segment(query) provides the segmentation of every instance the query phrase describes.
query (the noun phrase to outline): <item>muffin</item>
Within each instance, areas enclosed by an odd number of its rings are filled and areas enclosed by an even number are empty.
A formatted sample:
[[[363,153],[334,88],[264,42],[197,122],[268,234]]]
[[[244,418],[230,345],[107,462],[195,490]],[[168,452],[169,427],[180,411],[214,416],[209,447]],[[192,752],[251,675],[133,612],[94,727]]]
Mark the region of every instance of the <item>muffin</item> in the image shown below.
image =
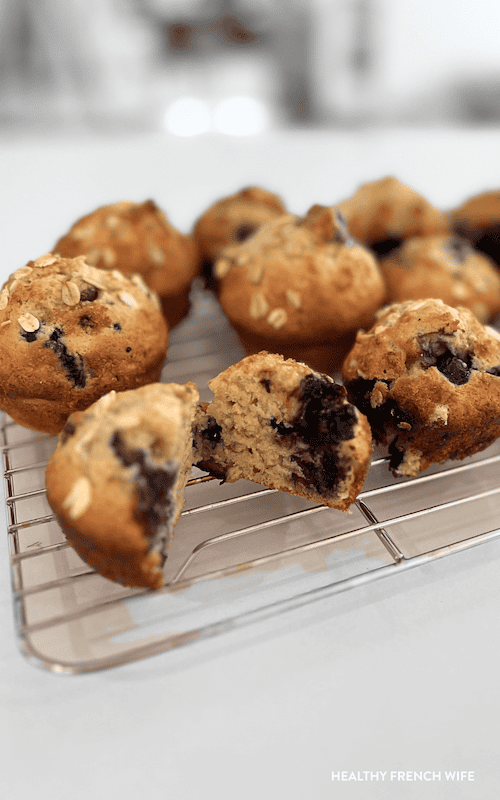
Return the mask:
[[[334,206],[344,215],[352,236],[367,246],[379,256],[384,256],[408,238],[416,236],[427,236],[448,232],[450,228],[447,214],[431,205],[427,200],[414,190],[394,177],[389,176],[363,185],[349,198]]]
[[[343,220],[339,214],[326,207],[313,206],[304,218],[286,214],[268,223],[241,245],[225,247],[213,270],[219,281],[218,296],[223,309],[239,336],[248,355],[265,350],[304,362],[317,371],[329,373],[338,369],[352,344],[357,330],[370,324],[385,297],[385,285],[373,254],[351,238]]]
[[[194,428],[195,458],[196,465],[229,483],[242,478],[347,512],[361,489],[369,466],[372,449],[371,433],[366,419],[346,398],[345,389],[327,376],[313,371],[305,365],[278,355],[263,352],[245,357],[208,383],[215,396],[210,403],[202,403],[196,417]]]
[[[102,575],[123,585],[156,589],[163,585],[162,571],[173,529],[180,516],[184,503],[184,490],[191,471],[193,457],[192,426],[199,395],[194,384],[154,384],[119,393],[113,391],[101,398],[85,411],[74,413],[67,422],[46,471],[46,487],[48,501],[67,539],[83,560]]]
[[[60,238],[53,249],[63,257],[85,255],[87,263],[102,269],[118,269],[125,274],[139,273],[160,298],[162,309],[170,328],[176,325],[188,312],[190,305],[189,297],[192,283],[199,271],[199,258],[197,248],[192,238],[181,233],[168,221],[164,213],[151,199],[143,203],[121,202],[103,206],[75,222],[67,233]]]
[[[359,333],[354,347],[344,363],[342,374],[349,398],[367,416],[375,441],[389,446],[390,468],[395,476],[415,476],[433,464],[452,459],[462,459],[486,448],[500,435],[500,335],[492,328],[482,325],[471,311],[465,308],[452,308],[436,298],[393,304],[380,311],[376,324],[368,331]]]
[[[164,363],[168,338],[167,324],[160,310],[158,297],[137,275],[125,276],[117,270],[107,271],[88,265],[83,256],[71,259],[47,254],[17,270],[4,285],[0,293],[0,407],[22,426],[51,434],[59,433],[71,412],[86,408],[109,391],[130,389],[158,380]]]
[[[469,199],[460,206],[451,212],[452,225],[457,234],[465,238],[477,249],[491,258],[500,267],[500,190],[493,190],[481,193]]]
[[[397,302],[413,299],[438,298],[450,306],[466,306],[476,315],[480,322],[485,323],[495,318],[500,311],[500,277],[491,260],[471,247],[467,241],[456,236],[444,235],[425,237],[415,237],[408,239],[398,248],[380,262],[380,266],[387,288],[389,302]]]
[[[202,271],[210,288],[214,288],[213,264],[224,246],[243,242],[252,235],[265,223],[285,213],[286,209],[282,201],[277,195],[259,187],[253,186],[243,189],[235,194],[220,199],[206,210],[194,224],[193,237],[198,246],[202,264]]]

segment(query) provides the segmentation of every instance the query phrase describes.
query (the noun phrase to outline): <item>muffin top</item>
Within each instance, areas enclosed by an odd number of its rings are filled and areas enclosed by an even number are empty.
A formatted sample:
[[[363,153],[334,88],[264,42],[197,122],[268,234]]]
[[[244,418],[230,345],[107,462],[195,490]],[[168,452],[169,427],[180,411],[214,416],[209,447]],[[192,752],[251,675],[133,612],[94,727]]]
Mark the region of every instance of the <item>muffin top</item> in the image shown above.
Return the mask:
[[[489,190],[481,193],[470,198],[457,208],[451,212],[452,222],[455,229],[459,233],[472,240],[476,239],[484,232],[492,228],[496,228],[500,227],[500,190]]]
[[[233,324],[251,332],[268,335],[282,341],[314,342],[366,325],[383,301],[385,287],[376,260],[369,251],[351,238],[342,217],[328,208],[316,205],[302,218],[292,215],[283,215],[265,225],[243,243],[225,248],[215,265],[214,272],[219,281],[219,297],[222,307]]]
[[[98,384],[111,382],[116,371],[116,388],[130,388],[120,385],[134,374],[141,374],[165,356],[168,334],[166,323],[159,309],[159,299],[138,275],[125,276],[117,270],[105,271],[89,265],[84,256],[64,259],[50,252],[19,269],[9,278],[0,291],[0,373],[2,381],[1,393],[8,396],[64,398],[76,389],[92,394]]]
[[[222,247],[230,244],[242,242],[268,221],[287,212],[282,200],[276,195],[258,186],[249,186],[232,195],[222,198],[207,209],[196,222],[193,231],[193,235],[199,246],[202,259],[211,262],[217,257]]]
[[[447,214],[431,205],[426,199],[413,189],[394,177],[389,176],[362,185],[352,196],[335,206],[345,217],[352,236],[371,248],[379,255],[384,255],[408,237],[431,235],[448,231],[450,226]]]
[[[390,304],[379,311],[376,323],[366,332],[362,331],[357,334],[356,343],[344,363],[342,372],[346,383],[359,377],[367,380],[378,379],[389,383],[402,377],[417,375],[433,366],[446,378],[450,385],[459,386],[474,380],[484,373],[496,378],[500,371],[500,334],[491,327],[481,324],[470,310],[462,307],[454,308],[437,299],[424,299]]]
[[[444,234],[434,236],[410,238],[379,263],[388,289],[388,301],[399,301],[411,299],[440,298],[448,305],[455,306],[459,305],[471,309],[482,323],[487,322],[500,312],[500,275],[491,261],[485,256],[472,248],[465,239]]]
[[[161,296],[177,291],[180,287],[189,286],[198,271],[198,258],[197,247],[192,239],[178,231],[167,219],[164,212],[150,199],[142,203],[123,201],[101,207],[77,220],[65,235],[60,238],[53,248],[54,252],[67,257],[85,255],[88,265],[110,270],[116,268],[125,274],[140,273],[148,285]]]

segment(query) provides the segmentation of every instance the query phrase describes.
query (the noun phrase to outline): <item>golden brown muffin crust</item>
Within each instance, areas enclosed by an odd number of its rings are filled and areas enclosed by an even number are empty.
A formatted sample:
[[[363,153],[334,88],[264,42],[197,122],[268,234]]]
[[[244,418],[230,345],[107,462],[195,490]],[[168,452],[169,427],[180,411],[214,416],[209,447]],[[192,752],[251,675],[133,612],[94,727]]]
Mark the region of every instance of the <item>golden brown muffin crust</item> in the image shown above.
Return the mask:
[[[178,520],[184,503],[184,489],[190,474],[193,457],[191,428],[199,397],[195,384],[184,384],[153,384],[131,391],[107,394],[85,411],[73,414],[67,422],[46,471],[47,498],[69,541],[83,559],[102,575],[125,585],[157,588],[163,584],[161,569],[172,528]]]
[[[168,330],[156,295],[139,276],[125,276],[117,270],[104,271],[87,264],[84,257],[66,259],[48,253],[16,271],[4,285],[0,293],[0,406],[20,424],[53,434],[60,432],[70,412],[87,407],[106,392],[136,387],[159,379],[167,348]]]
[[[438,235],[426,237],[415,237],[408,239],[388,256],[380,261],[380,267],[387,286],[389,302],[398,302],[411,299],[437,298],[451,306],[461,306],[469,308],[483,324],[491,320],[500,312],[500,276],[489,259],[473,249],[466,240],[455,236]]]
[[[405,239],[414,236],[424,236],[449,232],[450,224],[446,213],[436,208],[417,192],[393,176],[389,176],[361,185],[351,197],[334,206],[344,215],[353,237],[382,255]]]
[[[198,249],[192,237],[182,234],[170,223],[165,214],[151,199],[141,203],[123,201],[103,206],[84,216],[74,223],[66,234],[59,239],[53,249],[62,256],[71,257],[85,255],[87,263],[100,268],[111,270],[116,267],[125,274],[138,273],[159,296],[170,327],[178,323],[189,309],[189,293],[193,280],[199,272],[199,260]]]
[[[329,368],[322,367],[312,358],[307,361],[311,367],[327,372],[341,364],[335,353],[336,346],[343,352],[345,339],[349,344],[358,329],[371,323],[385,296],[385,285],[375,259],[369,251],[351,238],[341,218],[329,209],[321,206],[313,206],[304,218],[286,214],[262,227],[256,234],[241,245],[224,248],[213,270],[219,281],[219,297],[222,307],[249,353],[264,349],[301,360],[303,353],[325,350]]]
[[[274,218],[286,213],[286,208],[282,201],[277,195],[257,186],[249,186],[234,194],[219,200],[207,209],[199,218],[194,225],[193,236],[199,246],[202,260],[212,263],[224,246],[244,241],[265,223]]]
[[[500,334],[490,327],[481,325],[473,313],[465,308],[452,308],[439,300],[431,299],[392,304],[380,312],[376,323],[369,331],[358,334],[355,345],[345,361],[342,372],[350,399],[367,415],[376,440],[390,445],[391,465],[395,475],[414,476],[434,463],[463,458],[485,448],[500,435]]]

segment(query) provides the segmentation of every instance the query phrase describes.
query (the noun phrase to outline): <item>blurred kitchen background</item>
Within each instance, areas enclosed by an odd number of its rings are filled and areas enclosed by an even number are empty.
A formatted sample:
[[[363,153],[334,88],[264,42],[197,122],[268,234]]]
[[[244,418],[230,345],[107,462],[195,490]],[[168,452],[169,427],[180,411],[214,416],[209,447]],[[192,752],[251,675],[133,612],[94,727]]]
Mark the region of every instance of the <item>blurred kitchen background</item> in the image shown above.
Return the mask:
[[[500,123],[500,2],[494,0],[275,0],[0,0],[0,136],[63,131],[166,131],[178,136],[193,136],[213,132],[246,136],[275,128],[324,127],[352,128],[369,125],[434,125],[493,126]]]

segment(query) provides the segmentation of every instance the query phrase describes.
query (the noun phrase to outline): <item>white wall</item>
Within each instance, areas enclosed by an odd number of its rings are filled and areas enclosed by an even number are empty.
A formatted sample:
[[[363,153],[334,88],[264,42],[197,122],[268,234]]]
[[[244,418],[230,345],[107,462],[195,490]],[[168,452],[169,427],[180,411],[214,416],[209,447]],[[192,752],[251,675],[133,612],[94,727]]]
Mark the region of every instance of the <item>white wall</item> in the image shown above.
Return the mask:
[[[500,0],[375,0],[380,5],[382,46],[380,52],[379,77],[381,87],[395,95],[415,92],[429,84],[433,84],[458,74],[462,76],[496,70],[500,75]]]
[[[312,59],[318,103],[328,109],[337,109],[348,114],[364,110],[369,113],[375,109],[383,118],[386,111],[391,112],[426,92],[437,91],[451,79],[495,73],[500,76],[500,0],[372,0],[372,35],[374,46],[374,67],[372,76],[363,85],[352,76],[349,65],[350,32],[353,25],[353,11],[358,0],[309,0],[314,16],[315,43]]]

